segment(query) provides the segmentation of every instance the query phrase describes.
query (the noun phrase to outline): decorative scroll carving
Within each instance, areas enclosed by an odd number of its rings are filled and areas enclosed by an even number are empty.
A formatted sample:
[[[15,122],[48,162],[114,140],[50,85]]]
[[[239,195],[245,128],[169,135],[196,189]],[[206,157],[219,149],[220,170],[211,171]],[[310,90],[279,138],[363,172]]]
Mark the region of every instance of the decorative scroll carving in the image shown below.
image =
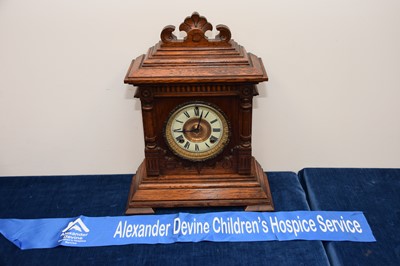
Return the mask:
[[[220,32],[216,37],[216,39],[218,39],[222,41],[229,41],[231,38],[231,34],[230,30],[227,26],[220,24],[216,26],[216,29]]]
[[[228,27],[221,24],[215,28],[220,32],[214,39],[209,40],[205,34],[208,31],[213,29],[213,26],[209,23],[205,17],[201,16],[195,11],[190,17],[186,17],[183,23],[180,24],[179,29],[180,31],[184,31],[188,34],[183,40],[179,40],[173,33],[175,27],[171,25],[165,26],[161,33],[161,40],[164,45],[170,46],[174,46],[182,44],[190,44],[196,46],[203,45],[207,46],[212,45],[228,45],[231,38],[231,33]]]
[[[165,26],[161,33],[161,38],[162,42],[166,43],[175,41],[177,38],[173,33],[174,29],[175,31],[175,26],[171,25],[167,25],[169,26]]]

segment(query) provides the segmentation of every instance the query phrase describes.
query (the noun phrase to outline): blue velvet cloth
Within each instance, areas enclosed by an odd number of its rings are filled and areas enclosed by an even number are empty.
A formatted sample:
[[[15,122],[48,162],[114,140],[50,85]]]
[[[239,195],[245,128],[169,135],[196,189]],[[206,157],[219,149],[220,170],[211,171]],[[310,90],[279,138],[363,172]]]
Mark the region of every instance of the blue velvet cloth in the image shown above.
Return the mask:
[[[151,245],[135,245],[81,248],[59,247],[53,249],[21,250],[0,235],[0,265],[164,265],[311,265],[328,265],[328,260],[321,241],[305,241],[218,243],[212,242],[163,244]],[[92,216],[120,216],[124,214],[131,179],[131,175],[100,175],[98,176],[62,176],[24,177],[0,177],[0,218],[18,218],[73,217],[81,215]],[[273,172],[268,174],[276,211],[309,210],[305,194],[295,173],[287,172]],[[159,209],[157,213],[168,213],[182,211],[195,213],[209,211],[241,210],[241,208],[194,208],[192,209]]]
[[[301,170],[299,175],[302,183],[307,191],[309,202],[312,210],[342,211],[363,211],[366,218],[369,223],[377,242],[369,243],[341,242],[326,242],[325,245],[330,262],[334,265],[400,265],[400,169],[346,169],[342,168],[332,169],[320,169],[310,168]]]

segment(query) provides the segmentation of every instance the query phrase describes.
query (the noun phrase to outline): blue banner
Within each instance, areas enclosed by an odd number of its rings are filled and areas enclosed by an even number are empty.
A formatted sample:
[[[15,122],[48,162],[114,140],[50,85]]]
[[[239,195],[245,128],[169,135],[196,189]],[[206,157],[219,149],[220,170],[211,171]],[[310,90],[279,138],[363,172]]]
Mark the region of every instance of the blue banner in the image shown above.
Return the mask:
[[[183,242],[196,242],[203,241],[226,242],[308,240],[343,241],[372,242],[376,241],[362,212],[296,211],[291,212],[220,212],[200,214],[181,213],[164,215],[148,215],[109,217],[91,217],[81,216],[73,218],[27,219],[0,219],[0,233],[21,249],[52,248],[60,245],[64,246],[85,247],[134,244],[149,244]]]

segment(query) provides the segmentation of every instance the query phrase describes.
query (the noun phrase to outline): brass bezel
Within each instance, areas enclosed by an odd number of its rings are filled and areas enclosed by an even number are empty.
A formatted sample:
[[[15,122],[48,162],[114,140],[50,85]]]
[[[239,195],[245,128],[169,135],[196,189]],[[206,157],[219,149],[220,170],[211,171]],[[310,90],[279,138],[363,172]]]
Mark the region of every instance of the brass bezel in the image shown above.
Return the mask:
[[[191,101],[180,105],[173,109],[169,115],[165,124],[164,129],[164,135],[167,145],[174,154],[181,158],[192,161],[203,161],[208,160],[214,158],[221,153],[229,142],[231,133],[229,124],[228,120],[226,116],[221,109],[217,106],[208,102],[200,101]],[[191,107],[192,106],[204,106],[210,109],[217,115],[221,122],[223,130],[222,135],[219,140],[217,144],[210,149],[206,151],[202,152],[192,152],[185,149],[178,145],[172,135],[171,131],[171,127],[175,117],[178,114],[184,109]]]

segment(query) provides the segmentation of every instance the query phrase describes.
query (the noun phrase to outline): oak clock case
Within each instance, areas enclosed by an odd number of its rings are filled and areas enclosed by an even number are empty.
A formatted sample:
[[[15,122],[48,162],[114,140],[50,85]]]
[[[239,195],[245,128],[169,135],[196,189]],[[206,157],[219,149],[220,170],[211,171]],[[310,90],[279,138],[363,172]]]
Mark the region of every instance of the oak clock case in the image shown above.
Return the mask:
[[[208,39],[204,33],[213,28],[206,18],[195,12],[184,20],[178,29],[186,32],[187,36],[181,40],[174,35],[175,26],[166,26],[161,32],[161,40],[144,55],[138,57],[132,61],[125,78],[125,83],[137,86],[135,97],[140,99],[141,105],[145,147],[143,160],[132,180],[128,200],[126,214],[154,213],[156,208],[229,206],[243,206],[246,211],[270,211],[274,209],[267,176],[252,154],[252,140],[251,135],[252,121],[253,97],[258,95],[256,84],[268,80],[261,59],[250,53],[231,39],[231,33],[228,27],[223,25],[215,26],[219,33],[214,39]]]

